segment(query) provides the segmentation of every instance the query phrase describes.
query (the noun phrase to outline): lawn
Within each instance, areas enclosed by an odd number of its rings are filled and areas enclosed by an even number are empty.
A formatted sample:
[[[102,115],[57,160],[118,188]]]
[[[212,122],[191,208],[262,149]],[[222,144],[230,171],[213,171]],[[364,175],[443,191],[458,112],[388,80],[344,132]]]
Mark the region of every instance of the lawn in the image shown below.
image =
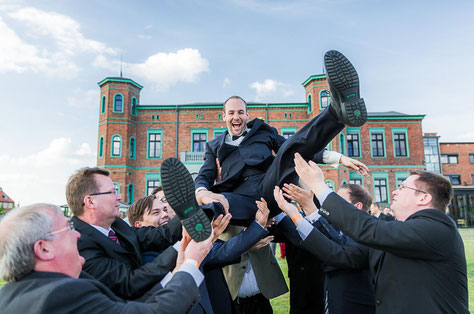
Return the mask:
[[[460,233],[462,237],[464,242],[466,255],[467,265],[468,284],[469,294],[469,307],[471,312],[474,312],[474,227],[469,229],[460,229]],[[279,297],[271,300],[271,303],[275,314],[285,314],[289,312],[289,292]],[[286,278],[287,283],[289,286],[287,275],[287,264],[286,259],[280,259],[279,247],[277,244],[277,250],[276,254],[278,262]],[[2,286],[4,282],[0,281],[0,286]]]

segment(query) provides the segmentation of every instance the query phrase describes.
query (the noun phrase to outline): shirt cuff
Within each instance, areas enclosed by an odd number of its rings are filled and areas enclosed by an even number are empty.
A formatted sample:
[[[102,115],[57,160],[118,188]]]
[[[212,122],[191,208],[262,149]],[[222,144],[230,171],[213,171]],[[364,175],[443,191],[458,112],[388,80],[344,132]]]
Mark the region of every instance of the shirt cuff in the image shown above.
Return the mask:
[[[286,216],[284,212],[282,212],[277,215],[273,217],[275,224],[276,224],[280,223],[282,219]]]
[[[260,227],[265,230],[266,230],[265,226],[263,226],[256,220],[255,220]]]
[[[174,250],[175,249],[178,253],[181,246],[181,242],[179,241],[177,241],[173,246]]]
[[[178,272],[182,271],[190,274],[193,278],[198,288],[200,286],[204,279],[204,275],[202,273],[196,266],[197,262],[193,260],[188,260],[183,263],[178,270]]]
[[[342,154],[339,153],[334,151],[329,151],[327,150],[323,152],[323,160],[324,164],[326,164],[332,167],[337,168],[339,165],[340,159],[342,155]]]
[[[171,279],[173,275],[171,272],[167,272],[169,273],[160,281],[161,286],[164,287],[165,287],[165,286]]]
[[[304,241],[314,228],[306,219],[302,219],[302,221],[301,221],[296,229],[298,232],[302,240]]]
[[[314,222],[320,218],[321,216],[316,209],[315,211],[308,216],[305,217],[306,220],[312,224]]]
[[[326,188],[318,195],[317,196],[319,202],[321,206],[322,206],[328,195],[334,191],[330,188],[326,186]]]
[[[200,191],[202,190],[206,190],[206,191],[208,190],[204,187],[200,187],[195,190],[195,194],[196,194]]]

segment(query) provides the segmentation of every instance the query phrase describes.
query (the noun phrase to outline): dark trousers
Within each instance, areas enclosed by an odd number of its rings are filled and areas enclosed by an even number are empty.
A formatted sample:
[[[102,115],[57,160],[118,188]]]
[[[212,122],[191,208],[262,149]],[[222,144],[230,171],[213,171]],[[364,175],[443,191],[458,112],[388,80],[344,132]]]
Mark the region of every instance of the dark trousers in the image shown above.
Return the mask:
[[[244,178],[242,184],[230,193],[221,193],[228,199],[231,213],[233,217],[231,224],[248,225],[254,218],[257,208],[255,201],[262,197],[267,201],[271,218],[281,212],[274,198],[273,193],[274,187],[277,185],[281,187],[284,183],[298,183],[298,177],[294,168],[294,153],[299,152],[305,160],[311,160],[315,154],[323,150],[334,137],[344,128],[344,124],[340,123],[329,111],[327,107],[327,109],[307,123],[307,124],[282,144],[273,161],[266,172],[249,176]],[[214,213],[218,214],[224,211],[218,202],[203,208],[212,208]]]
[[[261,294],[256,295],[248,298],[238,298],[233,301],[234,308],[236,314],[272,314],[273,310],[271,306],[270,301]]]

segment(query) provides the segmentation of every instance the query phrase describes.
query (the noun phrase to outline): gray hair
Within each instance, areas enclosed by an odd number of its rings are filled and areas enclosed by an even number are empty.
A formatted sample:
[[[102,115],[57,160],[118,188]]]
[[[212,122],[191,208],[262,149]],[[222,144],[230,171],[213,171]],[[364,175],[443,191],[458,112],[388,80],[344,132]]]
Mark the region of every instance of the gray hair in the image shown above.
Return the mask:
[[[47,234],[53,230],[53,222],[54,216],[47,213],[63,214],[59,207],[51,204],[34,204],[28,206],[20,207],[13,209],[4,217],[0,223],[0,279],[9,282],[14,282],[19,280],[24,276],[34,270],[35,262],[34,244],[39,240],[51,240],[55,236]]]

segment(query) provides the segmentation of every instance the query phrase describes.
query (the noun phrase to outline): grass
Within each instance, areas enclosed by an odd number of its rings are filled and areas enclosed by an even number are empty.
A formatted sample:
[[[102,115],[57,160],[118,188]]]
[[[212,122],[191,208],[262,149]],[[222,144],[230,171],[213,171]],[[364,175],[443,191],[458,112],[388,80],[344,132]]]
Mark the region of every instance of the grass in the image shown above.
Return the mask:
[[[474,312],[474,228],[470,228],[468,229],[459,229],[459,230],[464,242],[467,265],[468,288],[469,292],[469,308],[471,312]],[[289,313],[289,292],[283,295],[273,299],[271,301],[272,306],[275,314],[284,314]],[[288,287],[289,285],[287,274],[288,274],[288,269],[286,259],[279,259],[280,253],[279,244],[276,247],[276,254],[278,262],[281,268],[286,280]],[[0,280],[0,287],[5,283]]]
[[[467,270],[469,298],[469,306],[470,312],[474,312],[474,228],[470,228],[466,229],[458,229],[462,237],[464,242],[466,259],[467,265]],[[289,313],[289,292],[283,295],[273,299],[271,301],[272,306],[275,314],[285,314]],[[289,285],[287,276],[288,270],[286,259],[280,259],[280,255],[279,244],[276,247],[276,252],[277,260],[281,268],[286,280],[288,285]]]

